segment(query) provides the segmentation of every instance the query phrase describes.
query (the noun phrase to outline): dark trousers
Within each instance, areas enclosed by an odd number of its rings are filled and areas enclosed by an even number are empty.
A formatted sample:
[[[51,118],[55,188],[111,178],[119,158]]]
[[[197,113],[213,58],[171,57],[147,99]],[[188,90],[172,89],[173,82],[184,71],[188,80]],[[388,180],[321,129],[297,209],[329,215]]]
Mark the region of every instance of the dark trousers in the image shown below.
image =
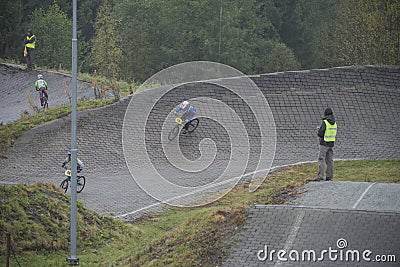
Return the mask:
[[[34,58],[34,50],[36,49],[31,48],[27,48],[27,54],[26,58],[27,62],[27,68],[30,69],[34,69],[34,63],[35,65]]]
[[[333,148],[331,147],[324,146],[320,145],[320,150],[318,160],[318,164],[319,170],[317,179],[318,178],[320,180],[324,180],[325,164],[326,162],[326,180],[332,180],[333,178],[333,170],[334,166],[333,155]]]

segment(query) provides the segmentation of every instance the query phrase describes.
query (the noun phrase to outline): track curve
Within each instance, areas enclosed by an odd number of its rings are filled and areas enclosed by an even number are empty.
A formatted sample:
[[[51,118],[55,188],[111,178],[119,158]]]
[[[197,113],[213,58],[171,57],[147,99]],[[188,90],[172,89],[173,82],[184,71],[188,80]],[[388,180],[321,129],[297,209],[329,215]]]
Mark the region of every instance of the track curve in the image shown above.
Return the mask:
[[[18,119],[23,112],[27,112],[32,113],[33,111],[29,103],[27,93],[30,96],[36,106],[40,107],[39,95],[35,90],[35,83],[38,74],[42,74],[48,85],[49,103],[50,107],[56,106],[69,103],[70,99],[64,88],[66,86],[67,91],[71,92],[71,88],[72,79],[70,75],[57,72],[44,70],[27,70],[23,67],[18,65],[0,63],[0,82],[1,84],[0,93],[2,97],[0,108],[0,122],[6,123]],[[78,99],[85,98],[90,99],[94,98],[94,93],[89,83],[78,81],[77,85]]]
[[[338,122],[339,130],[335,152],[335,158],[345,159],[366,158],[374,159],[387,158],[400,158],[400,146],[397,122],[400,111],[400,66],[356,66],[338,68],[267,74],[250,77],[261,90],[272,111],[276,127],[276,150],[273,166],[278,166],[306,161],[315,161],[318,153],[318,140],[314,129],[319,125],[323,110],[328,106],[332,107]],[[122,130],[125,113],[131,97],[127,97],[112,105],[98,109],[78,112],[78,143],[79,157],[86,163],[85,174],[87,178],[87,187],[79,196],[79,200],[84,202],[85,206],[102,214],[122,215],[127,217],[133,212],[142,210],[146,207],[156,207],[158,202],[142,191],[131,176],[125,162],[122,143]],[[13,146],[1,152],[0,165],[0,181],[4,183],[14,183],[19,182],[32,183],[38,181],[54,183],[58,184],[64,176],[60,165],[70,144],[70,117],[66,117],[35,128],[25,134],[15,142]],[[199,143],[205,136],[212,140],[218,149],[213,168],[205,172],[202,176],[212,179],[212,175],[218,174],[228,164],[231,144],[227,142],[227,134],[211,121],[204,119],[195,134],[180,143],[181,150],[189,158],[195,159],[199,157]],[[253,114],[235,96],[216,89],[215,85],[205,82],[188,89],[191,85],[183,85],[165,98],[163,104],[156,107],[152,116],[163,112],[168,113],[181,99],[202,96],[214,98],[225,102],[243,118],[251,122]],[[195,182],[196,177],[174,170],[162,154],[160,131],[157,127],[150,127],[146,135],[147,147],[154,165],[177,183]],[[252,155],[257,154],[258,149],[259,131],[248,128]],[[157,89],[137,93],[143,105],[158,95]],[[252,165],[257,164],[258,158],[250,156],[247,171],[255,170]],[[23,71],[15,70],[17,76],[32,75]],[[231,84],[240,84],[240,78],[230,79]],[[160,122],[152,120],[149,125]]]

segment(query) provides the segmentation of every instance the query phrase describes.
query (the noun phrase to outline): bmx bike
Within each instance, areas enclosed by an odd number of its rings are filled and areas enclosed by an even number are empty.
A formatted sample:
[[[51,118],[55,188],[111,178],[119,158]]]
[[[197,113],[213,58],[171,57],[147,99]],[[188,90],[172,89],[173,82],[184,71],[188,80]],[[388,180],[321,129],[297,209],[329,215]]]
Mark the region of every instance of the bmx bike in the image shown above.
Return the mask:
[[[41,105],[43,108],[44,109],[48,108],[48,95],[45,89],[45,88],[41,87],[38,91],[40,91],[40,99]]]
[[[66,169],[65,172],[66,178],[61,182],[60,187],[65,191],[63,192],[67,192],[69,186],[71,182],[71,170]],[[85,177],[83,176],[78,175],[77,178],[77,193],[79,193],[84,189],[85,185]]]
[[[177,117],[175,120],[176,124],[172,129],[168,135],[169,142],[175,139],[178,134],[182,131],[182,134],[190,133],[194,131],[197,127],[199,123],[199,119],[195,118],[185,123],[184,122],[181,118]]]

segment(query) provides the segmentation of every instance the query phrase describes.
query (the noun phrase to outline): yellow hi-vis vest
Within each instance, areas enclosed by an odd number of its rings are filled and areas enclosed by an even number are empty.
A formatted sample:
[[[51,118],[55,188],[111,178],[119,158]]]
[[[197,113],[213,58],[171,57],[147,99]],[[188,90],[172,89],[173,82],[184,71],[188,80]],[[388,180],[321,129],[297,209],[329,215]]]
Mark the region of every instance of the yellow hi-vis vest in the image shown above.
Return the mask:
[[[326,120],[324,120],[325,125],[326,127],[324,135],[324,141],[327,142],[334,142],[335,140],[336,135],[337,131],[337,126],[336,121],[333,125],[331,124]]]
[[[32,43],[27,43],[26,46],[28,48],[33,48],[34,50],[35,46],[35,41]],[[32,37],[27,36],[27,40],[29,40],[29,41],[33,39],[34,37],[35,39],[35,35],[30,36]]]

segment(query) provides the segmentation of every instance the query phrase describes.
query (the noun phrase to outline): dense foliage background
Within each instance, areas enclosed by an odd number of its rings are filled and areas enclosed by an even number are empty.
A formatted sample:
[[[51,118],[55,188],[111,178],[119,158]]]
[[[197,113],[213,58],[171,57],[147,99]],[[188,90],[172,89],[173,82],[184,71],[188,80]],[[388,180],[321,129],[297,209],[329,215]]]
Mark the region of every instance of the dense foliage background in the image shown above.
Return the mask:
[[[96,71],[104,76],[132,81],[143,81],[161,69],[186,61],[205,60],[220,62],[236,68],[247,74],[253,74],[289,70],[320,68],[348,65],[389,64],[400,64],[400,0],[190,0],[78,0],[78,15],[79,67],[81,72],[91,72]],[[24,36],[28,28],[32,28],[37,38],[37,65],[55,68],[71,68],[72,8],[72,0],[1,0],[0,5],[0,57],[23,63],[23,44]]]

